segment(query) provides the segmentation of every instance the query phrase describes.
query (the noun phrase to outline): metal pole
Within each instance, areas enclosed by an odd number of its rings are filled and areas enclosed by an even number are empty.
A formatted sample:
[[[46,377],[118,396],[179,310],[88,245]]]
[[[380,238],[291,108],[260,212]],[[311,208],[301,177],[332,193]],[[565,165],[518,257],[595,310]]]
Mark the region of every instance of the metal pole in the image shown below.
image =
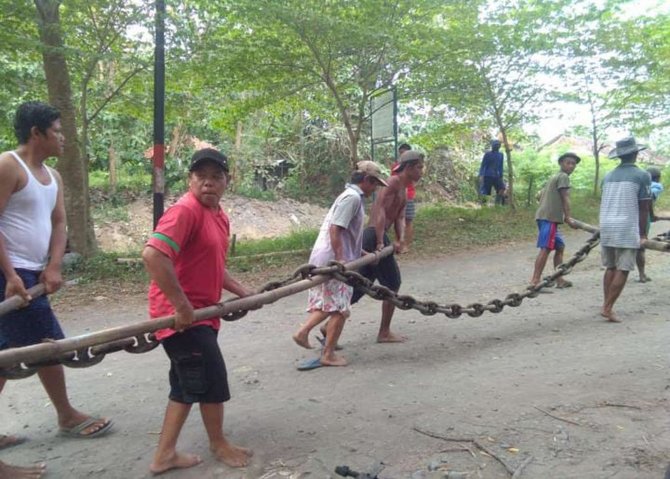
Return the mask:
[[[165,176],[164,171],[165,149],[164,139],[165,89],[165,67],[164,54],[165,32],[165,0],[156,0],[155,7],[155,50],[154,73],[154,134],[153,159],[153,221],[154,229],[163,213],[164,207]]]
[[[35,363],[50,359],[61,357],[66,353],[122,339],[156,331],[174,326],[174,316],[146,320],[132,324],[54,341],[0,351],[0,368],[12,367],[22,363]],[[196,310],[195,314],[196,320],[220,316],[232,312],[257,309],[263,305],[272,303],[282,298],[310,288],[331,279],[331,275],[317,275],[307,279],[298,281],[292,284],[262,293],[213,305],[208,307]],[[347,270],[356,270],[365,265],[376,261],[393,253],[393,246],[387,246],[378,252],[368,254],[345,265]]]

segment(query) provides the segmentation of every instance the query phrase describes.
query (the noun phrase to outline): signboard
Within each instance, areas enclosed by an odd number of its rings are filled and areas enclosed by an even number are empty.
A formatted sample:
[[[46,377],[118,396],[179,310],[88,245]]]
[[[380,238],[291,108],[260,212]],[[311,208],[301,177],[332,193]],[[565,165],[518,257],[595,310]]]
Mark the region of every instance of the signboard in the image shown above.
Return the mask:
[[[373,142],[376,140],[395,138],[395,114],[396,110],[395,106],[396,100],[395,88],[381,92],[370,99],[371,110],[372,132],[372,138]]]

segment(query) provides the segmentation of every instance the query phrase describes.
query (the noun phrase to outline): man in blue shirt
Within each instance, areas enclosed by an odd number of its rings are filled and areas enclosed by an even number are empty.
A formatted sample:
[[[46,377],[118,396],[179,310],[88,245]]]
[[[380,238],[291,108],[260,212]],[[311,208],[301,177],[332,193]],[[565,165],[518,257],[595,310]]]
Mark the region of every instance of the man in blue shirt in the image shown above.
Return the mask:
[[[484,196],[489,196],[493,187],[496,191],[495,205],[502,205],[504,200],[504,195],[505,185],[503,179],[503,173],[504,155],[499,151],[501,144],[499,140],[495,139],[491,141],[491,150],[486,152],[483,156],[479,172],[479,178],[480,194]]]

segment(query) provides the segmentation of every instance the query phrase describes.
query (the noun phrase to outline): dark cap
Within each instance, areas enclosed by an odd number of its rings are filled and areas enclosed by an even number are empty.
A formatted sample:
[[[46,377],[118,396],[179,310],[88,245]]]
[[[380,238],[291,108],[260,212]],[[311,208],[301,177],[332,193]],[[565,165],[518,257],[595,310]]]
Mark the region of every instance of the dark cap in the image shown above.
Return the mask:
[[[570,152],[563,153],[565,154],[560,155],[557,161],[560,163],[562,161],[567,158],[571,158],[575,159],[576,164],[580,163],[581,159],[577,154]]]
[[[217,165],[227,173],[229,170],[228,161],[226,156],[217,150],[212,148],[205,148],[195,152],[192,157],[190,162],[189,171],[193,171],[207,161],[211,161]]]

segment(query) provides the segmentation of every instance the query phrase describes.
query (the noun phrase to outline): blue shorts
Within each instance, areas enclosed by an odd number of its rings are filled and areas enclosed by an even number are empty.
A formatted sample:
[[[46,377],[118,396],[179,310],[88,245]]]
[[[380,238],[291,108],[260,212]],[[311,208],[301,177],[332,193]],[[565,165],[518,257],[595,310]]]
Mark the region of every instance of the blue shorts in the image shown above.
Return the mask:
[[[552,222],[551,221],[538,219],[536,220],[539,232],[538,236],[537,245],[538,248],[553,250],[562,249],[565,247],[565,243],[558,229],[558,223]]]
[[[490,196],[492,188],[495,188],[497,194],[501,194],[504,189],[505,191],[505,184],[502,178],[498,177],[493,177],[485,176],[483,179],[483,184],[481,185],[480,192],[481,196],[482,195]]]
[[[28,306],[11,312],[0,317],[0,350],[16,347],[21,347],[40,343],[47,339],[59,340],[64,338],[63,332],[50,306],[47,296],[43,295],[32,300]],[[21,277],[27,289],[37,284],[41,272],[22,269],[16,269],[17,274]],[[5,300],[6,280],[4,275],[0,272],[0,301]]]

